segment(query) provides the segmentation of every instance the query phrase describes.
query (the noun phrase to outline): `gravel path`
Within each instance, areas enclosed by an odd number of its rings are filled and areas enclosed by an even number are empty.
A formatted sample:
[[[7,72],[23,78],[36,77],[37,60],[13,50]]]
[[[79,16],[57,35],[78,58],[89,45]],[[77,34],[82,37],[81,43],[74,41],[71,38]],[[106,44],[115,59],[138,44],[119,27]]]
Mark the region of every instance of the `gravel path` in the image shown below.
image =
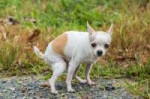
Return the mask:
[[[118,85],[117,85],[119,81],[114,79],[115,80],[109,80],[103,79],[97,80],[97,86],[95,87],[90,87],[86,84],[73,83],[73,88],[75,88],[76,92],[77,93],[67,93],[66,89],[66,85],[64,81],[60,83],[61,82],[57,82],[56,87],[57,90],[58,88],[59,93],[58,95],[54,95],[50,93],[50,87],[48,86],[44,86],[44,83],[46,83],[46,81],[40,80],[38,78],[34,77],[14,77],[12,78],[7,79],[5,78],[1,78],[0,81],[0,99],[61,99],[76,99],[80,98],[85,99],[135,99],[135,96],[134,96],[129,93],[124,89]],[[142,97],[138,97],[136,96],[137,99],[142,99]]]

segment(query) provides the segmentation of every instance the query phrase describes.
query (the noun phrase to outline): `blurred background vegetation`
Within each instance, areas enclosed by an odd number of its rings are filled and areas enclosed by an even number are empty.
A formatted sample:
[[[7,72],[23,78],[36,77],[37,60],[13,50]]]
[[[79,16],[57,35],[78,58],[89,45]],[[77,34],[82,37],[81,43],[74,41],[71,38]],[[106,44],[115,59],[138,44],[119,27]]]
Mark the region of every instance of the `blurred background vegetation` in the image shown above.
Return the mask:
[[[114,32],[111,46],[106,56],[102,57],[98,63],[94,65],[91,74],[93,79],[96,79],[100,77],[109,78],[123,78],[124,86],[131,92],[136,95],[140,95],[149,98],[150,96],[150,4],[149,0],[0,0],[0,76],[7,76],[40,75],[46,79],[48,79],[51,75],[51,68],[41,60],[36,57],[33,52],[33,46],[36,45],[44,52],[45,49],[49,42],[59,35],[65,31],[71,30],[75,30],[86,31],[86,24],[87,20],[96,30],[100,30],[107,31],[112,22],[114,25]],[[84,65],[83,65],[78,73],[83,77]],[[64,74],[61,78],[62,79],[66,78]],[[132,82],[127,81],[130,79]]]

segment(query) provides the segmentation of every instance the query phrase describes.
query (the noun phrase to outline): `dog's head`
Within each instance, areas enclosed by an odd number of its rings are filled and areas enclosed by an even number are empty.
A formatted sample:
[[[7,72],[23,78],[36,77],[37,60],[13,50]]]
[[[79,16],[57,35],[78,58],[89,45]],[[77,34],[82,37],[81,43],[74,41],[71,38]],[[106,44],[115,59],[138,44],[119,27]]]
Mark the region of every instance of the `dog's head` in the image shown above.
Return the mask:
[[[113,32],[113,23],[107,32],[100,31],[96,31],[90,26],[88,22],[87,23],[87,30],[89,34],[89,38],[91,45],[94,56],[99,57],[103,55],[105,55],[106,52],[109,47],[109,46],[111,42],[111,36]]]

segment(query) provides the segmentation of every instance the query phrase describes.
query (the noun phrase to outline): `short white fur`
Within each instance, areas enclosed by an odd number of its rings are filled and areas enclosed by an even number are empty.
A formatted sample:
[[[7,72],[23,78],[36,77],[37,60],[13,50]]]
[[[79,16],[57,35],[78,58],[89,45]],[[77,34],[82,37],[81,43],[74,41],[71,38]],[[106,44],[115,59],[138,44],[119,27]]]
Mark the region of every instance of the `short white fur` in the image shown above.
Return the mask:
[[[65,58],[60,55],[54,51],[53,51],[52,47],[52,43],[49,44],[44,54],[43,55],[35,45],[34,47],[34,51],[37,56],[42,59],[44,59],[45,62],[52,66],[53,71],[53,75],[52,76],[49,80],[49,83],[51,87],[51,92],[55,94],[59,92],[55,89],[55,82],[58,77],[66,70],[67,70],[67,77],[66,81],[67,87],[68,92],[73,92],[75,91],[72,87],[71,83],[73,76],[82,83],[87,83],[90,85],[95,85],[95,81],[94,83],[90,78],[89,74],[93,63],[97,61],[98,57],[104,55],[107,50],[105,47],[105,44],[108,44],[108,46],[111,42],[111,36],[113,32],[113,25],[111,25],[111,26],[107,32],[99,31],[95,31],[87,22],[87,32],[71,31],[64,32],[68,35],[67,36],[68,40],[67,41],[64,51]],[[77,71],[79,67],[80,64],[82,63],[85,62],[87,63],[85,75],[85,79],[81,79],[78,75],[77,77]],[[97,44],[96,45],[94,48],[90,45],[93,43]],[[98,55],[97,54],[98,51],[101,51],[102,53]],[[68,63],[68,67],[67,69],[67,65]]]

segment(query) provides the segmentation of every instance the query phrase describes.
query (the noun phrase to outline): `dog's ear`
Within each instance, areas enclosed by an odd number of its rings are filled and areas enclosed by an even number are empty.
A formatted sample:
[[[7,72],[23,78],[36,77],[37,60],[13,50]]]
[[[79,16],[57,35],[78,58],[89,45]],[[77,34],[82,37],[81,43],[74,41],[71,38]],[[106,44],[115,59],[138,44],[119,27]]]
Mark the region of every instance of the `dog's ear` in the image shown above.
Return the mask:
[[[89,24],[87,20],[87,30],[89,34],[93,34],[95,31]]]
[[[89,38],[91,42],[95,39],[95,35],[93,35],[95,31],[89,24],[87,21],[87,31],[89,35]]]
[[[106,32],[109,33],[111,36],[113,33],[113,27],[114,27],[112,23],[108,31]]]

